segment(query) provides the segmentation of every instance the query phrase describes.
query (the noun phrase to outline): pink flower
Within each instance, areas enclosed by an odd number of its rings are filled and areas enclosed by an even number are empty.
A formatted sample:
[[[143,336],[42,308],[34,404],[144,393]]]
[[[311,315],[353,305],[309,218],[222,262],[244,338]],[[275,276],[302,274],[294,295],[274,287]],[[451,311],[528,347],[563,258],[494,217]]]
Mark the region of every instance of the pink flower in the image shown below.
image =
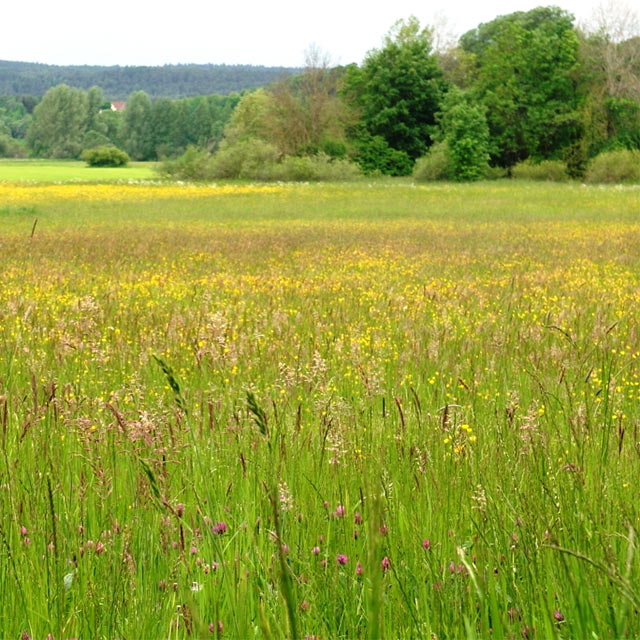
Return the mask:
[[[344,506],[340,504],[338,504],[335,513],[336,517],[344,517],[346,513],[346,510]]]
[[[216,630],[216,626],[217,626],[217,631],[218,635],[222,635],[223,631],[223,625],[222,621],[218,620],[217,625],[216,624],[215,626],[213,622],[209,623],[208,627],[209,633],[213,634]]]
[[[95,552],[97,555],[101,555],[105,550],[105,548],[102,542],[100,541],[98,541],[95,546]]]
[[[344,554],[338,554],[337,557],[337,563],[344,566],[345,565],[348,563],[348,557]]]
[[[354,539],[357,540],[359,535],[359,533],[357,529],[355,530],[354,531]]]
[[[176,508],[176,512],[178,516],[178,517],[182,517],[184,513],[184,507],[183,503],[178,503],[177,507]]]
[[[356,574],[358,575],[362,575],[363,571],[360,561],[358,561],[356,565]]]
[[[382,524],[379,529],[380,535],[384,536],[387,535],[388,531],[388,528],[386,524]]]
[[[356,512],[354,516],[354,521],[356,525],[361,525],[363,521],[363,519],[360,513],[358,512]]]
[[[287,544],[282,544],[282,551],[285,556],[288,553],[289,549],[289,548]]]
[[[22,525],[20,531],[22,536],[27,536],[28,532],[27,528],[23,526]]]
[[[211,530],[213,534],[221,535],[227,532],[227,526],[226,522],[222,521],[213,526]]]
[[[390,559],[386,556],[382,559],[381,565],[383,572],[387,572],[390,567]]]
[[[553,615],[554,619],[558,622],[561,622],[565,620],[564,616],[558,609],[554,610]]]
[[[198,552],[197,546],[193,545],[190,548],[190,553],[193,555],[197,554]]]
[[[320,547],[318,546],[314,546],[312,550],[312,554],[317,555],[320,553]]]
[[[429,539],[424,539],[422,542],[423,549],[428,551],[431,547],[431,544]]]
[[[300,606],[301,606],[302,611],[306,611],[305,612],[309,610],[310,606],[307,602],[306,600],[303,600]]]

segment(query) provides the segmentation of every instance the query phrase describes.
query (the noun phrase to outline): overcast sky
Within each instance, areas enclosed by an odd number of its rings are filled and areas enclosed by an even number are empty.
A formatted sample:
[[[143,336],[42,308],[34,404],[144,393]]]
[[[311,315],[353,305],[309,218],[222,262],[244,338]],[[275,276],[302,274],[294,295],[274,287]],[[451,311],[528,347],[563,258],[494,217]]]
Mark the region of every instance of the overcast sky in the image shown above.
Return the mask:
[[[394,0],[319,0],[308,2],[297,0],[248,1],[220,0],[184,0],[168,2],[144,0],[36,0],[31,2],[3,0],[1,11],[0,59],[54,64],[159,65],[170,63],[260,64],[268,66],[302,66],[305,52],[313,43],[327,53],[334,64],[360,63],[368,50],[379,47],[384,35],[396,20],[414,15],[424,24],[448,24],[444,30],[459,34],[497,16],[519,10],[527,10],[546,3],[533,0]],[[557,5],[571,12],[581,21],[590,16],[596,0],[565,0]]]

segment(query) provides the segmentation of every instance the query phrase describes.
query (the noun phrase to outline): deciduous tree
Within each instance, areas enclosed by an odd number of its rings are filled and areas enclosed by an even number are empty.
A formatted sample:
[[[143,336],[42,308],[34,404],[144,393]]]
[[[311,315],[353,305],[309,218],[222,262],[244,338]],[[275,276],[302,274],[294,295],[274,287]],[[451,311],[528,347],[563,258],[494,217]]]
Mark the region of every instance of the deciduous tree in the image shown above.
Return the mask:
[[[28,133],[28,145],[37,156],[60,158],[77,158],[83,149],[82,143],[87,124],[87,96],[84,91],[72,88],[63,84],[49,90],[34,110],[32,123]]]
[[[368,135],[382,137],[390,148],[403,152],[412,160],[424,154],[431,144],[436,117],[446,88],[442,73],[432,49],[432,34],[430,30],[420,28],[419,22],[414,16],[407,20],[397,22],[387,34],[382,48],[371,51],[366,57],[361,67],[350,67],[345,81],[346,93],[360,110],[362,121]]]

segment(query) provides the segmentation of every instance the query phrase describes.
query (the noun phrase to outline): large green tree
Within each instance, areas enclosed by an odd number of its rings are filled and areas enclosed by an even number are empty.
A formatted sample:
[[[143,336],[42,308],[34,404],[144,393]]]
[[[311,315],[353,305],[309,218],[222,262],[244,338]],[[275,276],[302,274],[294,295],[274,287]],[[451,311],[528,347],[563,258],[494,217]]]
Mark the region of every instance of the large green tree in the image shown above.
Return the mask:
[[[138,91],[131,94],[128,100],[124,114],[123,131],[126,149],[130,156],[136,160],[145,160],[154,158],[154,153],[151,120],[152,105],[149,96],[143,91]]]
[[[350,66],[345,83],[346,94],[360,110],[365,136],[369,136],[371,141],[381,137],[391,149],[405,153],[411,161],[424,154],[431,144],[436,119],[446,87],[437,59],[432,50],[432,35],[429,29],[421,29],[419,22],[414,16],[407,20],[397,22],[386,36],[383,48],[372,51],[367,55],[361,67]]]
[[[87,96],[84,91],[72,88],[63,84],[48,90],[41,102],[34,109],[32,122],[27,137],[28,144],[32,152],[38,156],[60,158],[77,158],[83,149],[83,140],[87,125]]]
[[[486,106],[492,145],[491,152],[493,163],[508,167],[528,157],[539,159],[561,157],[581,135],[582,121],[579,109],[581,98],[575,76],[578,63],[578,41],[573,26],[573,16],[559,8],[547,7],[500,17],[462,37],[463,46],[476,56],[478,67],[474,90],[476,98]]]

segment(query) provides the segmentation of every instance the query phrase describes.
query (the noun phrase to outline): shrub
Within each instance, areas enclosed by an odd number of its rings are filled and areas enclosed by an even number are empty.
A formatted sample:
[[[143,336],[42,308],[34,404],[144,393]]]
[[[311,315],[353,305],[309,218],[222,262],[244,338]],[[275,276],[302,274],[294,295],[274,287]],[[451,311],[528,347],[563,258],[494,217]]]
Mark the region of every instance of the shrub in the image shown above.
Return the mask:
[[[563,182],[568,181],[569,177],[566,166],[563,162],[554,160],[547,160],[536,163],[528,159],[515,165],[512,169],[512,176],[517,179],[525,180]]]
[[[275,147],[261,140],[253,138],[232,144],[223,144],[218,152],[213,156],[209,156],[205,151],[192,147],[176,160],[163,162],[158,171],[163,175],[177,179],[196,180],[229,179],[237,178],[267,181],[338,181],[355,180],[361,177],[362,173],[358,165],[345,159],[332,158],[323,153],[312,156],[284,156],[281,160]]]
[[[298,157],[292,156],[285,156],[281,162],[273,167],[272,174],[272,179],[283,181],[352,181],[362,178],[362,171],[358,165],[345,159],[332,159],[323,152],[313,156]]]
[[[3,133],[0,133],[0,157],[14,158],[15,157],[24,157],[25,153],[20,144],[13,138]]]
[[[357,153],[356,161],[367,175],[378,172],[386,175],[399,176],[411,174],[413,162],[406,152],[391,148],[382,136],[372,136],[366,135],[355,141],[355,145]]]
[[[113,167],[124,166],[128,163],[130,159],[127,153],[114,146],[103,145],[91,149],[87,149],[82,153],[81,158],[90,166],[109,166]]]
[[[165,177],[169,177],[174,179],[199,181],[209,179],[211,170],[209,166],[210,158],[208,154],[203,150],[191,145],[181,156],[172,160],[167,160],[161,163],[157,169],[158,173]]]
[[[587,169],[585,177],[585,181],[591,183],[611,183],[640,182],[640,151],[634,150],[620,149],[599,154],[599,155],[592,159]]]
[[[220,149],[212,158],[209,165],[211,178],[243,178],[259,180],[270,180],[271,170],[277,161],[278,153],[274,146],[256,138],[250,138],[233,144],[223,143]]]
[[[502,167],[493,167],[489,166],[485,169],[484,178],[486,180],[497,180],[505,178],[508,176],[508,170]]]
[[[453,168],[452,163],[446,143],[438,143],[433,145],[427,154],[416,161],[413,172],[413,178],[419,182],[424,182],[446,180],[451,180],[453,177]]]
[[[320,144],[320,151],[333,158],[345,158],[348,150],[346,144],[343,140],[332,138],[324,138]]]
[[[473,181],[482,179],[488,167],[489,153],[489,131],[484,108],[477,105],[471,105],[465,102],[459,102],[448,109],[445,117],[447,133],[446,137],[452,168],[452,177],[458,181]]]

